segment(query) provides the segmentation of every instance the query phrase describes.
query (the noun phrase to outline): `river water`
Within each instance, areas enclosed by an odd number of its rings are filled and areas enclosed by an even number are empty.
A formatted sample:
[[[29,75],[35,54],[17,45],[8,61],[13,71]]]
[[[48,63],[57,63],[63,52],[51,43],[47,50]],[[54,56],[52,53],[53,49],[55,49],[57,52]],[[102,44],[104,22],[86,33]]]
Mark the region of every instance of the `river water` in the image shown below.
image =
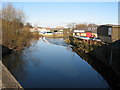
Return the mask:
[[[15,77],[24,88],[108,88],[109,86],[106,80],[96,71],[84,60],[76,53],[72,51],[72,49],[69,44],[64,43],[64,39],[62,38],[54,39],[56,38],[40,38],[39,40],[35,40],[31,42],[31,46],[26,48],[23,52],[15,53],[14,53],[9,56],[5,58],[4,62],[8,68]]]

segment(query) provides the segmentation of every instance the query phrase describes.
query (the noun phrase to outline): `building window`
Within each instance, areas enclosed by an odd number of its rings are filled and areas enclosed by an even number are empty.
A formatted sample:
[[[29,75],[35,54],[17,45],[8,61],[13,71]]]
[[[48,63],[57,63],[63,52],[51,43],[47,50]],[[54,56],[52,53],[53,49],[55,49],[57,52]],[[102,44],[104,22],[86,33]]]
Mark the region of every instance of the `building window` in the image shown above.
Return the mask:
[[[112,33],[112,28],[108,28],[108,35],[111,35]]]

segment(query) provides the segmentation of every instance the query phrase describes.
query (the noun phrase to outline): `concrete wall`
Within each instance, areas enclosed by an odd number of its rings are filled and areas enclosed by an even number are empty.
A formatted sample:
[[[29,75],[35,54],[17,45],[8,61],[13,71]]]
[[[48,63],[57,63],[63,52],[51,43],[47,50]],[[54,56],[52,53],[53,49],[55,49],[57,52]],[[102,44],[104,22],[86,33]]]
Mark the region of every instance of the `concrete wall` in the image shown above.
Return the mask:
[[[10,88],[18,89],[22,89],[23,90],[23,88],[19,83],[9,71],[6,67],[1,61],[0,59],[0,67],[2,67],[2,74],[1,75],[3,76],[0,76],[0,80],[3,82],[0,84],[0,87],[1,85],[3,89]]]

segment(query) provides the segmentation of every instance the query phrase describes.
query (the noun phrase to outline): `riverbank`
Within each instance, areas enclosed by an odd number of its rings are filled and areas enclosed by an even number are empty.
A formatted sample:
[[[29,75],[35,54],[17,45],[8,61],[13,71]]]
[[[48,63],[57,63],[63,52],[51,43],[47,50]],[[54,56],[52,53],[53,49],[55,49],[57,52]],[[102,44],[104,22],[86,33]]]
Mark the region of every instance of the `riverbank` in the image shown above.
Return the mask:
[[[120,56],[118,55],[120,52],[120,48],[119,43],[120,45],[120,40],[117,41],[109,44],[103,44],[99,42],[93,42],[92,44],[82,40],[80,40],[74,37],[69,37],[70,41],[71,44],[74,45],[74,46],[77,50],[79,52],[83,52],[88,55],[95,58],[95,59],[100,61],[104,63],[106,65],[110,67],[120,76],[120,70],[119,72],[120,68],[120,61],[117,59],[120,58]]]
[[[23,89],[23,88],[11,73],[9,70],[9,68],[5,65],[4,61],[5,62],[3,59],[5,57],[13,53],[16,53],[21,51],[25,49],[25,48],[30,46],[30,42],[31,40],[35,40],[39,38],[37,37],[33,37],[35,38],[30,38],[28,42],[27,43],[26,41],[27,45],[23,45],[21,48],[21,46],[16,48],[17,49],[12,48],[2,45],[0,45],[0,52],[1,50],[0,54],[0,58],[1,60],[2,58],[3,63],[0,61],[1,73],[3,74],[0,76],[1,82],[2,82],[0,86],[2,87],[0,88],[6,89],[7,88],[22,89]],[[16,63],[18,60],[17,59],[13,62]],[[8,60],[7,62],[10,64],[11,61]],[[14,47],[15,47],[15,45],[11,46]],[[14,66],[13,63],[12,66]]]
[[[74,44],[73,51],[75,51],[77,53],[94,68],[104,76],[111,85],[113,87],[120,87],[120,79],[119,81],[120,75],[120,61],[118,59],[120,58],[119,54],[120,52],[120,48],[119,43],[120,45],[120,40],[117,41],[109,44],[104,44],[96,42],[95,42],[91,44],[85,41],[81,40],[78,39],[74,37],[70,37],[69,40],[70,38],[70,42],[73,46]]]
[[[0,66],[2,70],[2,76],[0,78],[2,80],[1,87],[2,85],[2,89],[6,89],[10,88],[13,89],[11,88],[18,89],[22,89],[23,90],[23,88],[14,77],[9,71],[4,64],[0,61]]]
[[[65,36],[62,34],[51,34],[53,35],[45,34],[40,34],[41,36],[51,38],[63,38]]]

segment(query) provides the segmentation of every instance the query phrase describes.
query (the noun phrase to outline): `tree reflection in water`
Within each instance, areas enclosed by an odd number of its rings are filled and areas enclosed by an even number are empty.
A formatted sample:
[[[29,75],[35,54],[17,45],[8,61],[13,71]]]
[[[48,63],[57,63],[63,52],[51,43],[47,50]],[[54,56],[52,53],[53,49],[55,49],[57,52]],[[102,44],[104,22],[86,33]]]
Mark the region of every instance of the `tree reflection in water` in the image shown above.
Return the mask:
[[[28,73],[26,69],[27,65],[27,61],[23,60],[22,55],[22,50],[21,52],[17,53],[19,52],[15,52],[11,54],[8,56],[4,56],[4,58],[2,60],[3,63],[14,76],[18,81],[18,78],[22,80],[26,80],[25,79]]]

